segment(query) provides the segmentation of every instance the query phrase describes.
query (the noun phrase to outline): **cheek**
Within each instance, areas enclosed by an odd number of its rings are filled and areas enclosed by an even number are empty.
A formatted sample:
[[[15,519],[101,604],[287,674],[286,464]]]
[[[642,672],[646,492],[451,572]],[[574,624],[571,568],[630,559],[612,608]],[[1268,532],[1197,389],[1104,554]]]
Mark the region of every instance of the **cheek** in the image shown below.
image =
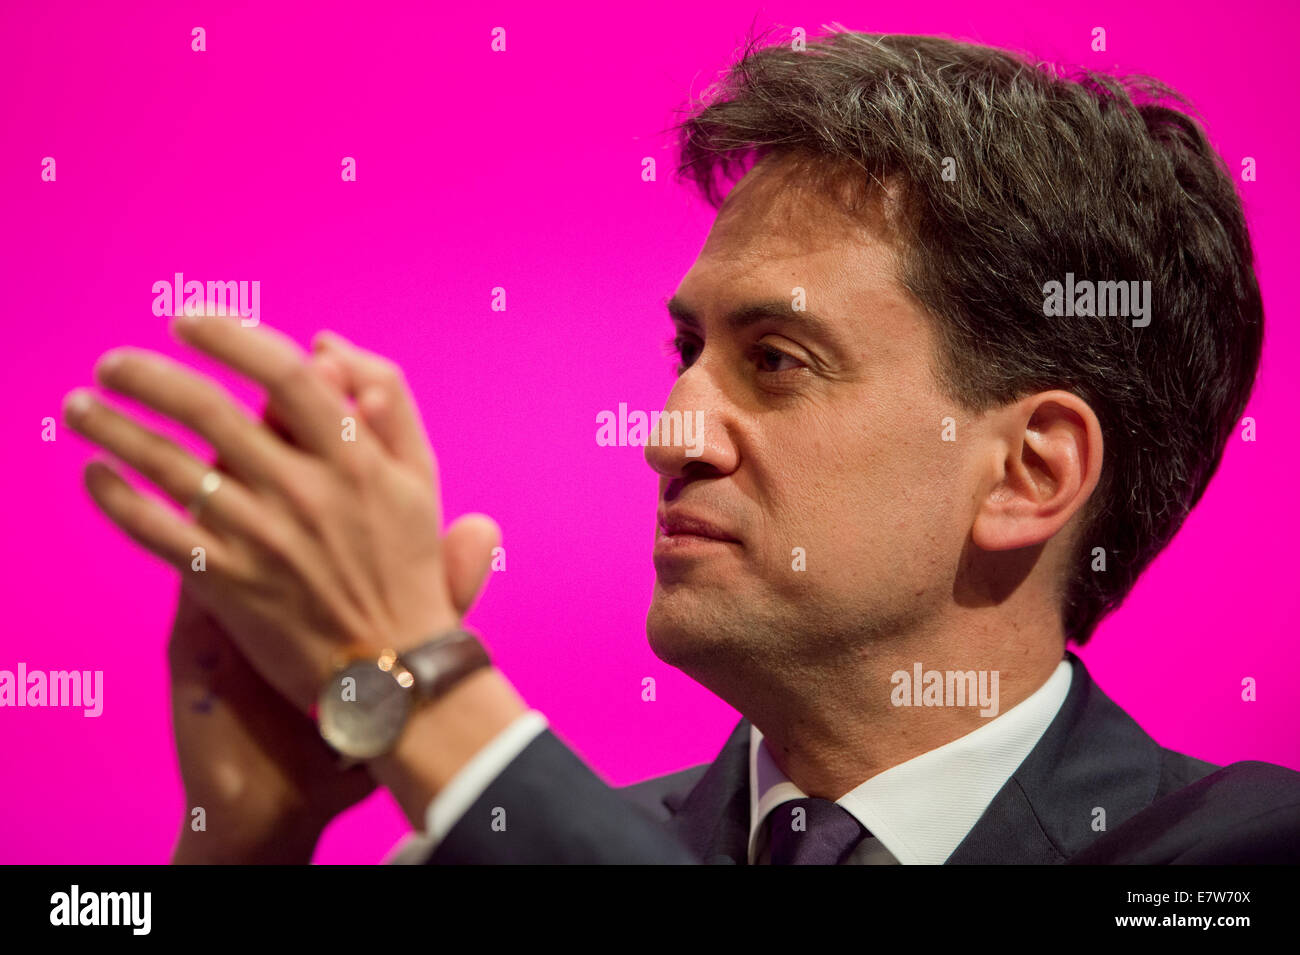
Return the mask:
[[[879,588],[882,572],[904,579],[918,579],[945,562],[947,551],[960,546],[956,508],[960,470],[960,444],[942,441],[941,414],[890,409],[898,417],[864,426],[861,419],[839,423],[833,431],[808,429],[792,435],[771,470],[774,491],[765,508],[767,544],[774,572],[789,570],[794,546],[805,548],[809,569],[834,570],[841,585],[853,587],[871,578]]]
[[[777,581],[784,580],[794,591],[825,589],[833,580],[849,585],[862,576],[874,573],[879,560],[896,549],[897,530],[907,523],[895,505],[904,489],[901,482],[882,469],[863,467],[861,450],[808,442],[803,448],[790,447],[773,473],[771,493],[763,503],[762,560],[764,577],[784,591]],[[807,573],[798,573],[801,564]]]

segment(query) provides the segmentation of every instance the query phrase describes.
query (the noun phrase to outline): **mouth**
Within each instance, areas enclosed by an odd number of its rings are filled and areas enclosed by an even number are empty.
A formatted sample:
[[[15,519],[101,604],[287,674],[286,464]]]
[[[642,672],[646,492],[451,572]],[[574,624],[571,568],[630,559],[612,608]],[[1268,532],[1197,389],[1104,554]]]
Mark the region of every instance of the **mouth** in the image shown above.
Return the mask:
[[[658,514],[659,538],[682,543],[693,541],[711,541],[720,543],[741,544],[740,540],[715,523],[702,516],[676,510],[670,511],[660,510]]]

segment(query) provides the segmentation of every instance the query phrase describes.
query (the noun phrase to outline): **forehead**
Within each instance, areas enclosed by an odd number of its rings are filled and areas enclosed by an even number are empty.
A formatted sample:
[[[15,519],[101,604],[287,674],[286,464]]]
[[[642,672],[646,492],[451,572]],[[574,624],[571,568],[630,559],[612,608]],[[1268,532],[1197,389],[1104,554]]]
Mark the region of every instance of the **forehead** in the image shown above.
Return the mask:
[[[895,223],[897,203],[896,187],[869,190],[845,180],[809,174],[809,161],[798,158],[768,158],[757,164],[731,191],[717,216],[699,256],[678,287],[676,297],[702,309],[736,307],[757,298],[792,300],[795,288],[805,289],[809,309],[827,317],[850,316],[875,307],[911,305],[900,281],[900,250]]]

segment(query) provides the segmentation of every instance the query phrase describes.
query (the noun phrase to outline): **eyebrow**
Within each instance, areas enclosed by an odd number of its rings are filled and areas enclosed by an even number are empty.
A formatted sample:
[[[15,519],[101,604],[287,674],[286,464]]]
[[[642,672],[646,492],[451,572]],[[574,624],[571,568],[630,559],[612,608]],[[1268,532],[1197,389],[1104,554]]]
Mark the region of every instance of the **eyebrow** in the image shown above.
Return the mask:
[[[789,300],[767,300],[743,305],[729,312],[726,317],[727,326],[734,330],[742,329],[765,319],[789,321],[805,325],[834,341],[839,340],[828,321],[808,311],[794,311]],[[665,306],[671,317],[679,323],[698,330],[701,326],[701,322],[693,311],[680,299],[674,295],[665,300]]]

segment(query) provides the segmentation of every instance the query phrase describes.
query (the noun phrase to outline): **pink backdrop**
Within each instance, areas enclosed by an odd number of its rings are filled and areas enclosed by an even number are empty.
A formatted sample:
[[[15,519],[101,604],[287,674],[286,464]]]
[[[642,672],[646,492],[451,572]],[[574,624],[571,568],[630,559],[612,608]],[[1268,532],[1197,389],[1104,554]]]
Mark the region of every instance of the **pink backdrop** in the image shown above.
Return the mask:
[[[191,278],[260,280],[262,320],[303,341],[325,325],[404,363],[441,458],[447,515],[483,509],[502,523],[508,560],[471,618],[523,695],[613,784],[712,759],[738,714],[651,654],[644,638],[656,483],[638,448],[597,447],[594,416],[602,409],[660,407],[671,383],[662,301],[693,262],[712,215],[670,178],[672,109],[724,67],[750,23],[942,34],[1025,50],[1062,63],[1154,73],[1192,97],[1232,170],[1255,156],[1259,181],[1241,184],[1257,246],[1269,324],[1261,380],[1247,413],[1258,420],[1258,442],[1234,441],[1201,507],[1084,655],[1101,685],[1163,744],[1217,762],[1262,758],[1300,769],[1295,544],[1300,507],[1282,477],[1296,472],[1296,304],[1292,290],[1299,145],[1288,64],[1300,15],[1289,1],[1239,5],[1226,17],[1220,3],[1098,3],[1045,10],[940,0],[885,14],[878,5],[672,1],[618,11],[605,3],[538,13],[534,5],[314,4],[270,10],[256,3],[6,4],[0,18],[0,224],[7,306],[0,372],[11,404],[4,416],[1,669],[103,669],[106,703],[98,720],[69,709],[0,709],[0,863],[165,862],[184,806],[171,742],[164,652],[177,576],[129,543],[95,509],[79,483],[90,446],[68,430],[43,443],[40,424],[107,348],[126,343],[181,354],[152,310],[152,283],[181,271]],[[394,804],[380,793],[335,822],[316,853],[319,862],[376,862],[407,829]],[[658,159],[658,182],[641,181],[642,157]],[[642,677],[657,678],[658,701],[641,702]],[[357,182],[340,181],[343,156],[357,158]],[[1258,702],[1240,701],[1244,676],[1258,680]],[[1107,52],[1090,51],[1094,26],[1107,29]],[[506,28],[507,52],[489,50],[491,30]],[[490,310],[492,287],[507,289],[507,311]],[[44,156],[56,158],[57,182],[40,181]],[[192,27],[205,27],[207,52],[191,51]]]

